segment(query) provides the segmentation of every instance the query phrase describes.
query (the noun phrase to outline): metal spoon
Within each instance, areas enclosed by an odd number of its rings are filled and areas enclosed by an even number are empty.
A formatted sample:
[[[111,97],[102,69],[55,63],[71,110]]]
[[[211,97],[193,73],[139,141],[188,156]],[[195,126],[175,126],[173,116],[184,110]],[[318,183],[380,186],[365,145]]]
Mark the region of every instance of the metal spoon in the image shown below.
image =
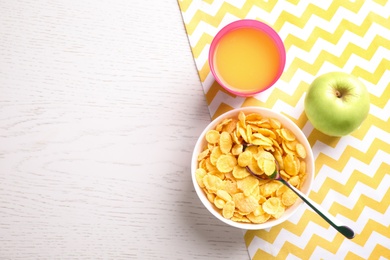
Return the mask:
[[[317,204],[296,188],[290,184],[282,178],[279,172],[279,164],[275,159],[276,168],[274,173],[270,176],[267,177],[270,179],[277,180],[281,182],[289,188],[294,192],[309,206],[326,221],[332,226],[339,232],[345,236],[346,238],[350,239],[354,238],[355,234],[353,230],[345,225],[340,221],[331,215],[323,209]],[[247,166],[246,168],[249,173],[253,176],[259,179],[263,180],[265,179],[256,174]]]

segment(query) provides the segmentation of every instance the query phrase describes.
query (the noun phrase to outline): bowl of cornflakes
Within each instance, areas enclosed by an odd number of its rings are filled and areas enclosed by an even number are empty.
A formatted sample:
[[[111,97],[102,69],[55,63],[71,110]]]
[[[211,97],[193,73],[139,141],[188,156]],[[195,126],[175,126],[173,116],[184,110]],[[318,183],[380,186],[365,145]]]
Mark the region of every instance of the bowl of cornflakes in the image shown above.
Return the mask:
[[[231,110],[221,115],[210,123],[201,134],[194,148],[191,164],[192,179],[196,193],[203,204],[216,218],[233,227],[249,230],[256,230],[268,228],[280,224],[292,216],[304,202],[282,182],[267,177],[276,169],[276,163],[282,178],[308,196],[314,177],[314,160],[310,144],[301,129],[287,117],[270,109],[259,107],[244,107]],[[256,178],[251,174],[256,174],[262,178]]]

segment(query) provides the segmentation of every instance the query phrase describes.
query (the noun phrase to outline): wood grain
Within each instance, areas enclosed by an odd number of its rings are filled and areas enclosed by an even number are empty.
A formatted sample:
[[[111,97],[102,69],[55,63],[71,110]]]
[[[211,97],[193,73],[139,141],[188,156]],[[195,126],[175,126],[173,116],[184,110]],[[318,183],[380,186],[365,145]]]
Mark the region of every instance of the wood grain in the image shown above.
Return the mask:
[[[5,0],[0,2],[0,253],[0,259],[248,259],[242,231],[228,227],[214,219],[201,204],[194,191],[190,177],[190,157],[197,137],[210,120],[204,96],[194,64],[178,6],[176,1],[42,1],[21,1]]]

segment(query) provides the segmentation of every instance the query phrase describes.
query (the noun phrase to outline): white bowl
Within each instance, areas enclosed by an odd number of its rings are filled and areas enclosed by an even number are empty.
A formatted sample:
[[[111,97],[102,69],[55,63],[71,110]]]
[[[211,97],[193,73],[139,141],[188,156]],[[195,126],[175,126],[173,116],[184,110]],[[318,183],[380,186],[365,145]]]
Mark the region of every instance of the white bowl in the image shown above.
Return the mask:
[[[303,193],[307,195],[310,191],[314,176],[314,160],[311,147],[306,137],[299,127],[295,123],[285,116],[270,109],[259,107],[244,107],[229,111],[221,115],[210,123],[201,134],[195,146],[192,157],[191,166],[191,172],[193,184],[196,192],[203,205],[219,220],[231,226],[242,229],[251,230],[256,230],[270,228],[283,222],[289,218],[297,211],[298,207],[304,206],[304,202],[302,200],[298,199],[295,204],[287,208],[284,214],[279,219],[271,219],[264,223],[260,224],[246,223],[236,222],[225,218],[218,212],[216,207],[207,199],[206,195],[197,182],[195,176],[195,172],[198,166],[198,161],[197,159],[199,154],[205,147],[207,143],[205,139],[205,135],[209,130],[213,129],[226,118],[236,118],[241,110],[246,114],[254,112],[258,113],[264,117],[277,119],[281,122],[283,127],[287,128],[293,132],[298,140],[305,148],[307,152],[306,163],[306,167],[307,177],[304,183],[300,188]]]

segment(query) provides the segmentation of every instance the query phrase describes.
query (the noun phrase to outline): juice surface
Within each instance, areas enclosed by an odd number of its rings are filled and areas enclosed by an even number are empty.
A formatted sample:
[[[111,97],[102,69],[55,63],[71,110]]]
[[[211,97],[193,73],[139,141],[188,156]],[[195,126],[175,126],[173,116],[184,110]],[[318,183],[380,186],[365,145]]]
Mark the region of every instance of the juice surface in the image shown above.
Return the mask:
[[[220,41],[216,47],[214,58],[214,67],[219,79],[228,87],[232,90],[247,93],[261,90],[267,88],[274,80],[277,76],[280,64],[280,55],[275,42],[263,31],[251,28],[238,28],[227,33]]]

